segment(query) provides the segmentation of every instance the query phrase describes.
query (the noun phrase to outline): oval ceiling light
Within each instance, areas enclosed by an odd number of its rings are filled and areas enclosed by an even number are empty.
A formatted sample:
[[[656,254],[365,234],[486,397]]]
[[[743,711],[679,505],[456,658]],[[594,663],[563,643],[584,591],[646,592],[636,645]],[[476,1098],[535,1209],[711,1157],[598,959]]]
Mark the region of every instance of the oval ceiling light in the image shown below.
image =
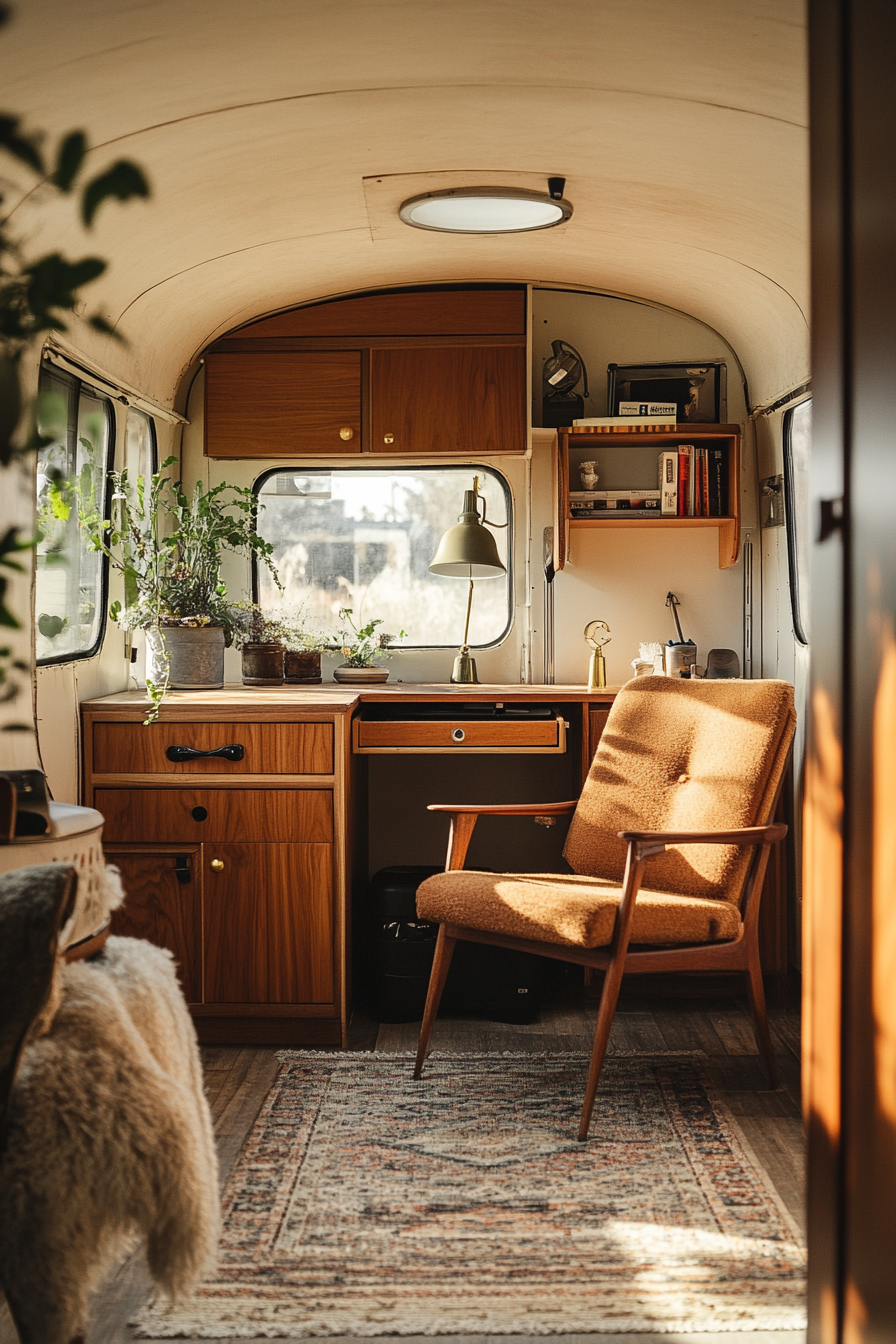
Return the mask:
[[[564,179],[549,179],[550,193],[541,193],[519,188],[491,187],[456,188],[437,192],[429,192],[409,199],[401,205],[399,212],[402,221],[413,227],[435,231],[471,234],[483,234],[525,232],[551,228],[570,218],[573,212],[570,203],[562,198]]]

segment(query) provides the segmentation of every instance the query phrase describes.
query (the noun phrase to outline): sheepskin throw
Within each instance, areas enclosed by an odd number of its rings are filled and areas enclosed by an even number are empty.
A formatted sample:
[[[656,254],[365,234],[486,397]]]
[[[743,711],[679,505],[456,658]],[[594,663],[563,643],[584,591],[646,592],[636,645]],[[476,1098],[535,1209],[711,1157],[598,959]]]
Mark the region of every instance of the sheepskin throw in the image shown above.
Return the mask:
[[[611,1057],[606,1064],[600,1127],[587,1145],[576,1142],[575,1130],[588,1063],[587,1055],[520,1056],[434,1053],[424,1083],[414,1082],[408,1055],[283,1053],[284,1066],[224,1191],[225,1226],[219,1267],[192,1296],[167,1313],[160,1306],[140,1314],[140,1338],[260,1338],[324,1336],[547,1335],[792,1330],[804,1327],[805,1262],[800,1240],[696,1057]]]
[[[149,1266],[155,1283],[171,1298],[189,1289],[212,1260],[219,1230],[217,1159],[194,1030],[179,990],[170,954],[140,940],[112,937],[100,958],[66,967],[62,973],[62,1001],[47,1033],[26,1047],[10,1102],[6,1151],[0,1163],[0,1277],[24,1344],[65,1344],[86,1331],[89,1293],[112,1262],[139,1236],[146,1239]]]

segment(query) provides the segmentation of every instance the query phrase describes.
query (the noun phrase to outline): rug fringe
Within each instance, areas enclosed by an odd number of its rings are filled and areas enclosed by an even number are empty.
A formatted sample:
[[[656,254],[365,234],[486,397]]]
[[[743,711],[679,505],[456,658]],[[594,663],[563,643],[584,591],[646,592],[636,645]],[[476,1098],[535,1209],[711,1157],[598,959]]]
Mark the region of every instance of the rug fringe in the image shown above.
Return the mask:
[[[427,1057],[427,1062],[456,1059],[505,1059],[590,1060],[590,1051],[445,1051],[433,1050]],[[416,1056],[416,1051],[323,1051],[312,1049],[284,1049],[276,1052],[276,1059],[288,1061],[298,1058],[321,1061],[326,1060],[413,1060]],[[636,1050],[619,1050],[605,1056],[608,1064],[619,1058],[648,1060],[676,1058],[707,1058],[706,1052],[700,1049],[641,1052]]]

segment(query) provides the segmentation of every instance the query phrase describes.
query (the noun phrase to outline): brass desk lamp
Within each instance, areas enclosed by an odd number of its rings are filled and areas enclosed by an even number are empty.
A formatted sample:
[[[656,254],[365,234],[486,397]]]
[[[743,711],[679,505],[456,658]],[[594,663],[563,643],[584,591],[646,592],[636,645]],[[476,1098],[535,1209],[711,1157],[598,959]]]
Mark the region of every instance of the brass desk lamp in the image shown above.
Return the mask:
[[[506,572],[504,564],[500,561],[494,536],[486,529],[485,500],[481,517],[478,508],[479,492],[477,475],[474,479],[473,489],[464,492],[463,509],[457,523],[444,533],[429,568],[435,574],[469,579],[469,586],[463,642],[453,668],[451,682],[458,684],[479,684],[475,661],[470,655],[468,642],[474,580],[497,577]]]

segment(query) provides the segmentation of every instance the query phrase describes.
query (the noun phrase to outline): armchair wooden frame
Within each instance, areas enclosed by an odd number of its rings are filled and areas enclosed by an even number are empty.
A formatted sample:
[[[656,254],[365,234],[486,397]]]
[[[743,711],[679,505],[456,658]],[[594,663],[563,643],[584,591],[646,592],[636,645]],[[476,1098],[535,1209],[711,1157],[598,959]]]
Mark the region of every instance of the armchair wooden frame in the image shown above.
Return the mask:
[[[413,1077],[421,1077],[444,985],[458,939],[484,943],[593,967],[605,971],[578,1139],[586,1141],[623,975],[675,971],[744,972],[756,1041],[772,1089],[779,1083],[769,1028],[759,955],[758,924],[761,893],[771,846],[785,838],[788,828],[783,822],[762,826],[722,831],[678,832],[627,831],[618,833],[628,846],[620,903],[610,946],[593,949],[541,941],[448,924],[440,924]],[[739,903],[741,919],[737,937],[722,942],[629,947],[635,905],[648,861],[670,846],[696,843],[753,846],[754,850]],[[446,871],[462,870],[479,816],[554,816],[572,813],[579,804],[576,800],[562,803],[476,806],[430,805],[429,810],[450,815],[450,830]]]

